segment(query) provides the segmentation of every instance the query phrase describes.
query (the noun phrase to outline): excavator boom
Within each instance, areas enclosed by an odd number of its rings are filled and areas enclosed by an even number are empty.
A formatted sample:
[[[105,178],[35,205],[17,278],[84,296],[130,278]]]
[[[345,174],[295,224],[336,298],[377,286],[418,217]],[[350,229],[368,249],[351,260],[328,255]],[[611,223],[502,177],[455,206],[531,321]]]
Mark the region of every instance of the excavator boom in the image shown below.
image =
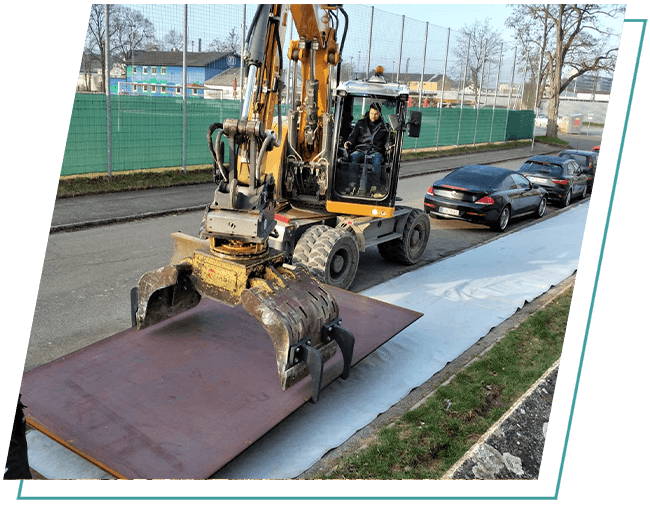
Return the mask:
[[[284,253],[269,247],[268,240],[276,225],[275,212],[284,177],[287,131],[283,126],[280,105],[284,86],[282,45],[290,12],[301,39],[290,44],[289,58],[303,67],[303,79],[301,121],[292,123],[293,151],[300,150],[306,158],[314,158],[322,149],[322,117],[329,104],[330,70],[339,58],[336,31],[328,11],[337,8],[302,4],[293,5],[263,4],[258,7],[246,39],[247,88],[240,117],[213,124],[208,130],[208,145],[214,159],[214,178],[216,187],[213,201],[206,210],[199,239],[180,233],[173,234],[174,248],[171,264],[143,275],[133,296],[134,322],[139,329],[149,326],[195,306],[203,296],[233,307],[239,303],[263,325],[274,344],[281,388],[287,389],[309,374],[313,379],[312,401],[317,401],[320,390],[323,366],[340,348],[344,359],[343,379],[349,371],[355,338],[342,326],[337,302],[304,267],[285,264]],[[225,146],[229,149],[229,164],[223,161]]]

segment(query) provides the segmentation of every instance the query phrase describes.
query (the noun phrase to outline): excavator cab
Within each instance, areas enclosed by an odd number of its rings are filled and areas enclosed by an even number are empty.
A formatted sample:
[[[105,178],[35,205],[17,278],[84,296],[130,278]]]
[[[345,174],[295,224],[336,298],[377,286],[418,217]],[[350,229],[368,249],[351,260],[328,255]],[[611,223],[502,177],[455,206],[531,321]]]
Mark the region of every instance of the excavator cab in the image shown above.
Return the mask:
[[[419,123],[421,117],[419,111],[411,111],[411,116],[407,122],[408,88],[402,85],[387,83],[379,73],[365,81],[349,81],[338,85],[334,102],[334,137],[337,141],[335,152],[331,165],[331,183],[327,196],[326,209],[331,212],[378,217],[391,217],[394,209],[401,156],[403,136],[407,129],[407,125]],[[356,121],[365,116],[372,103],[380,104],[383,121],[388,132],[386,143],[382,150],[379,170],[373,166],[373,155],[356,154],[357,162],[353,157],[354,148],[347,150],[344,145],[352,132]],[[415,129],[410,129],[408,133],[415,132]]]

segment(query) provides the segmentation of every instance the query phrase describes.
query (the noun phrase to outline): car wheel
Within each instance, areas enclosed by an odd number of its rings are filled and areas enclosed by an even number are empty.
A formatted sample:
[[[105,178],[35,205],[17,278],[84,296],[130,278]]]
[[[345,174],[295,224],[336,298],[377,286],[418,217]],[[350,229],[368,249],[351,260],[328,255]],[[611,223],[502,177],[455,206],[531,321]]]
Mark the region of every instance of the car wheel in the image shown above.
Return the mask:
[[[505,231],[509,223],[511,212],[510,208],[507,204],[502,210],[496,223],[492,224],[492,229],[495,231],[501,232]]]
[[[539,204],[537,208],[536,215],[537,218],[541,218],[545,214],[547,203],[547,199],[544,195],[541,199]]]
[[[562,201],[562,205],[563,207],[567,207],[570,205],[572,196],[572,189],[570,188],[567,192],[563,200]]]

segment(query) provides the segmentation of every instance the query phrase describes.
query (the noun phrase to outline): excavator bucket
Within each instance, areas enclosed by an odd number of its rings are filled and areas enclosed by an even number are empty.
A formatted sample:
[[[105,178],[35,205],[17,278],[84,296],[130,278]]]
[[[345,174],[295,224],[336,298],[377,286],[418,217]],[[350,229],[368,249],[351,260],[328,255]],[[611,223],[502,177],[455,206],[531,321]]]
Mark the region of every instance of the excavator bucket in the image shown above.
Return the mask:
[[[308,375],[312,376],[312,401],[317,402],[321,387],[323,367],[324,363],[335,355],[337,345],[341,350],[344,362],[342,378],[347,378],[351,364],[354,341],[353,335],[341,326],[338,304],[332,295],[328,292],[302,267],[284,265],[278,268],[268,267],[264,278],[254,280],[251,287],[243,292],[241,298],[243,307],[261,323],[270,336],[275,348],[278,372],[283,390],[289,388]]]
[[[312,402],[317,402],[320,393],[324,363],[335,355],[338,346],[341,350],[343,359],[342,379],[347,378],[351,364],[354,345],[354,336],[341,325],[338,305],[334,297],[302,267],[282,264],[280,253],[274,263],[267,260],[236,262],[211,253],[208,240],[199,239],[180,233],[173,233],[174,249],[171,264],[144,274],[132,292],[132,324],[140,329],[170,318],[196,306],[203,296],[230,306],[241,304],[265,329],[273,342],[281,388],[285,390],[310,374],[312,378]]]
[[[170,264],[161,268],[145,273],[140,279],[136,288],[131,290],[132,325],[140,329],[170,318],[194,307],[200,302],[201,296],[195,288],[190,277],[192,272],[190,265],[180,263],[185,259],[192,256],[195,250],[209,246],[208,241],[180,233],[173,233],[174,247]]]

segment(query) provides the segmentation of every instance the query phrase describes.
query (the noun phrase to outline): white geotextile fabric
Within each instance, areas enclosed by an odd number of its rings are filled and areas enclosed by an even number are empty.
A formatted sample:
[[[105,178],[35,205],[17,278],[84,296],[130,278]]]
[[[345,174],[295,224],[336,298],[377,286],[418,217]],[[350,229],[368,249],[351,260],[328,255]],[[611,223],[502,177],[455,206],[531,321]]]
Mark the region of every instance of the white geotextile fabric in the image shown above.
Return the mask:
[[[444,367],[499,324],[513,315],[527,301],[531,301],[573,274],[577,268],[588,208],[584,203],[554,217],[442,261],[423,267],[365,291],[364,295],[424,313],[421,318],[355,366],[347,380],[338,380],[324,390],[318,403],[304,405],[214,476],[230,479],[285,479],[295,477],[312,466],[329,450],[338,446]],[[437,240],[434,231],[429,240]]]

